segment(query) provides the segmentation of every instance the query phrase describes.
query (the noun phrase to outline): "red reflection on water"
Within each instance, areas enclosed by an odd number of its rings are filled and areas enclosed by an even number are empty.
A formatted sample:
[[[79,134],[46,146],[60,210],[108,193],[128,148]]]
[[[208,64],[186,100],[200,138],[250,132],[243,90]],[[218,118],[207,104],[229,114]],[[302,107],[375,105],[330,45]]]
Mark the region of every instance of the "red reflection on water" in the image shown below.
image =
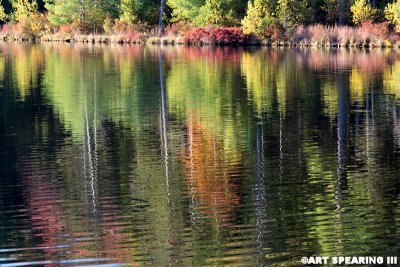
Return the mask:
[[[187,143],[181,151],[181,160],[185,167],[188,185],[190,187],[189,191],[193,192],[198,202],[198,212],[203,216],[216,219],[221,226],[229,226],[233,224],[235,220],[233,216],[235,209],[241,201],[238,195],[238,185],[234,184],[230,176],[233,173],[237,173],[237,169],[241,167],[234,164],[226,165],[225,152],[221,144],[199,123],[188,122],[188,138]]]
[[[52,261],[78,259],[106,259],[113,262],[128,262],[132,258],[133,250],[127,224],[122,222],[120,218],[117,204],[109,203],[103,207],[98,207],[99,211],[96,213],[91,210],[90,204],[86,203],[81,203],[77,200],[69,202],[60,190],[54,185],[46,174],[41,174],[36,171],[28,171],[23,167],[24,193],[27,207],[31,222],[31,229],[33,237],[40,242],[35,244],[40,257],[44,257],[46,261]]]

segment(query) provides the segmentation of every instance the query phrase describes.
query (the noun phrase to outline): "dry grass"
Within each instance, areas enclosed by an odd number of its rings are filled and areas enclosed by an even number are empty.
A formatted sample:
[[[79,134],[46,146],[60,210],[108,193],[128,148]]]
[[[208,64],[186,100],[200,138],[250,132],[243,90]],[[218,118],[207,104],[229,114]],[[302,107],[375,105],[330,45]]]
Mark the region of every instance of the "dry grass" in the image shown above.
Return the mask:
[[[340,26],[337,25],[333,26],[326,26],[318,24],[305,27],[303,26],[298,27],[295,32],[291,41],[300,45],[307,46],[307,45],[318,46],[336,46],[375,47],[390,47],[397,43],[399,39],[397,34],[390,32],[387,23],[382,23],[374,24],[370,22],[367,22],[358,27]]]

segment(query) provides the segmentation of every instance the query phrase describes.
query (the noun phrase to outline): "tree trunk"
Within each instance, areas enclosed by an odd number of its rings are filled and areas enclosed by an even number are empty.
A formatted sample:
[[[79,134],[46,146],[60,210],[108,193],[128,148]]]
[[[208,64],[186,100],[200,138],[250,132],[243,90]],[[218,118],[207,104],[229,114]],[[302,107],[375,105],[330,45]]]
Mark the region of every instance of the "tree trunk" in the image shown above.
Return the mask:
[[[160,5],[159,23],[159,27],[161,32],[162,35],[163,33],[163,19],[165,4],[165,0],[161,0]]]
[[[341,25],[343,24],[344,10],[344,1],[346,0],[339,0],[339,24]]]

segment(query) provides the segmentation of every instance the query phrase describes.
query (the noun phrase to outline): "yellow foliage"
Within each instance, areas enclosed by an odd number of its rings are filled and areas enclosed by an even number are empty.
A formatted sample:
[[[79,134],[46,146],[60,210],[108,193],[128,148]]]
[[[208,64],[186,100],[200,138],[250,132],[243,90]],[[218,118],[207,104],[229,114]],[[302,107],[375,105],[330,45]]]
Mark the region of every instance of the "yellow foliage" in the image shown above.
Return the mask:
[[[260,37],[264,37],[266,33],[266,29],[269,24],[271,24],[272,17],[272,13],[269,7],[268,3],[262,0],[255,0],[253,4],[251,0],[248,3],[247,13],[245,17],[242,21],[243,32],[246,34],[254,34]]]
[[[264,112],[268,112],[272,110],[273,92],[273,85],[272,87],[273,79],[274,69],[269,67],[268,63],[262,57],[250,54],[251,53],[243,53],[241,64],[242,74],[246,79],[246,87],[251,101],[255,107],[257,114],[260,115]]]
[[[356,0],[352,6],[351,7],[351,11],[353,15],[353,22],[356,24],[361,24],[361,23],[369,20],[373,20],[377,13],[377,10],[373,8],[372,7],[368,2],[367,4],[367,0]]]
[[[350,76],[350,98],[353,102],[359,100],[363,100],[365,97],[366,91],[366,87],[370,81],[367,74],[361,72],[358,68],[354,67],[353,66]]]
[[[19,94],[21,98],[24,98],[30,94],[30,89],[38,84],[39,71],[39,67],[43,64],[44,59],[39,47],[35,46],[30,47],[16,47],[14,52],[18,59],[14,63],[15,69],[13,72],[14,79],[15,79],[18,86]]]
[[[385,17],[391,22],[395,24],[397,31],[400,31],[400,0],[398,0],[393,3],[389,3],[385,9]]]
[[[398,99],[400,99],[400,61],[396,61],[395,64],[392,65],[386,68],[384,75],[383,81],[385,93],[393,95]]]
[[[337,116],[338,106],[338,89],[337,84],[327,82],[323,84],[322,89],[322,98],[324,105],[324,114],[334,120]]]

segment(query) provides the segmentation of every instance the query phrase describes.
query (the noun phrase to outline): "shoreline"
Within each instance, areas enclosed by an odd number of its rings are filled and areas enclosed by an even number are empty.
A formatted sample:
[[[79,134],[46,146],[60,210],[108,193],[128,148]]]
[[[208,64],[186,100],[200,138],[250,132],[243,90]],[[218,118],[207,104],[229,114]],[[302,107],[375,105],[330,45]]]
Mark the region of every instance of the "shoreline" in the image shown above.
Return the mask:
[[[88,34],[86,35],[81,34],[73,36],[61,36],[58,34],[45,35],[41,37],[26,37],[2,36],[0,35],[0,42],[7,43],[65,43],[96,44],[102,44],[106,45],[115,44],[123,45],[127,44],[142,45],[175,46],[192,46],[199,47],[203,46],[222,47],[277,47],[300,48],[368,48],[372,49],[377,48],[383,48],[400,49],[400,41],[395,42],[388,40],[379,40],[371,41],[367,40],[363,42],[359,41],[336,42],[327,40],[318,41],[306,40],[302,40],[298,42],[294,41],[283,41],[261,40],[252,39],[243,43],[217,43],[191,42],[180,36],[163,36],[159,37],[153,36],[136,39],[125,38],[121,35]]]

